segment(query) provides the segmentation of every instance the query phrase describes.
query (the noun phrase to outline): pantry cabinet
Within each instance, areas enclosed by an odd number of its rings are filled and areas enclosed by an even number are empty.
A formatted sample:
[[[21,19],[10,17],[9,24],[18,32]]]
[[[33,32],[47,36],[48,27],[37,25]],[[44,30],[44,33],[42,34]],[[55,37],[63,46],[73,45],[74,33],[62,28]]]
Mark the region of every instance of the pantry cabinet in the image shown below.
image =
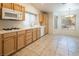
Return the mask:
[[[33,29],[33,40],[34,42],[37,38],[37,29],[35,29],[37,28]]]
[[[40,25],[45,26],[45,32],[44,30],[45,34],[49,34],[48,33],[49,26],[48,28],[49,24],[48,17],[48,13],[42,12],[41,11],[39,18]]]
[[[27,45],[31,43],[32,43],[33,39],[32,34],[32,29],[28,29],[27,31],[26,29],[26,41],[25,39],[26,45]]]
[[[0,57],[2,54],[2,36],[0,34]]]
[[[13,3],[2,3],[2,8],[14,9],[13,8]]]
[[[9,55],[14,52],[16,51],[16,32],[12,32],[14,33],[7,33],[3,35],[3,39],[4,41],[3,46],[4,50],[3,48],[3,54],[5,55]]]
[[[17,45],[17,49],[23,48],[25,45],[25,31],[20,31],[16,34],[18,35]]]

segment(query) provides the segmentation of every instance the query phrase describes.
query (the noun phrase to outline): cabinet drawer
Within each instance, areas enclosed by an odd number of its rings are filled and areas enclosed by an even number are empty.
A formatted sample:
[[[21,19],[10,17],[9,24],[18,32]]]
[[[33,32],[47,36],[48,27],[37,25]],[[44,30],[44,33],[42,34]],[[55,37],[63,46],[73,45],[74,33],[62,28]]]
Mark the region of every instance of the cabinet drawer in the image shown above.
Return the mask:
[[[33,36],[33,41],[37,39],[36,35]]]
[[[26,40],[31,39],[32,39],[32,36],[27,36]]]
[[[16,34],[16,32],[13,32],[9,33],[5,33],[3,37],[6,38],[11,36],[15,36]]]
[[[19,31],[18,34],[25,34],[25,31]]]
[[[32,31],[32,29],[30,29],[26,31],[28,32],[26,33],[31,33]]]
[[[32,33],[27,33],[27,36],[32,36]]]
[[[32,41],[32,39],[28,39],[26,42],[26,45],[30,44]]]

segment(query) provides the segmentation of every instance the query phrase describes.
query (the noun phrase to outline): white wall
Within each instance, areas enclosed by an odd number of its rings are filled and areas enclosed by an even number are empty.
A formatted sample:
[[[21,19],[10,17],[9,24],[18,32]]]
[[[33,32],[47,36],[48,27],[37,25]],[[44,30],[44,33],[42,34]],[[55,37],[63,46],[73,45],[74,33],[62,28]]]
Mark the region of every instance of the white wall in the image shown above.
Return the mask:
[[[0,20],[0,29],[10,27],[22,27],[22,28],[30,26],[27,24],[27,19],[25,19],[25,21],[16,21],[4,20]],[[38,10],[31,5],[29,4],[24,4],[26,3],[22,4],[24,3],[20,4],[21,5],[25,6],[26,7],[26,11],[37,14],[38,15],[39,14],[39,10]],[[37,25],[39,25],[39,21],[38,23],[39,20],[39,17],[37,17]],[[26,22],[26,26],[24,22],[26,21]]]
[[[54,28],[53,23],[53,13],[51,11],[49,14],[49,33],[52,34],[53,34],[53,26]]]

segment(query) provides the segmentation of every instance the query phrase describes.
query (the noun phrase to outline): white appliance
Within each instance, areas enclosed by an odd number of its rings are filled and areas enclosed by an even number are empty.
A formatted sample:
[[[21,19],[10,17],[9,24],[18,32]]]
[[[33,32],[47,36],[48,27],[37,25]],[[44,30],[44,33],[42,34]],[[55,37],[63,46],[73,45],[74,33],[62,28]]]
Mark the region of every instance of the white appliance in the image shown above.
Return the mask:
[[[22,20],[22,12],[19,12],[11,9],[3,8],[2,9],[2,19],[6,19],[15,20]]]

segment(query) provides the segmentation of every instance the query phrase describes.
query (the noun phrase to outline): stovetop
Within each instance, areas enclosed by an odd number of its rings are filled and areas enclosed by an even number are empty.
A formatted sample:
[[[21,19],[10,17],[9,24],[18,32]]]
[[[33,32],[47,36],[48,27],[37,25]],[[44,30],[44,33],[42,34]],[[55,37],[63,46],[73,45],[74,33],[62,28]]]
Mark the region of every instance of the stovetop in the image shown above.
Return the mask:
[[[17,27],[13,28],[3,28],[3,30],[17,30],[21,28],[15,28]]]

